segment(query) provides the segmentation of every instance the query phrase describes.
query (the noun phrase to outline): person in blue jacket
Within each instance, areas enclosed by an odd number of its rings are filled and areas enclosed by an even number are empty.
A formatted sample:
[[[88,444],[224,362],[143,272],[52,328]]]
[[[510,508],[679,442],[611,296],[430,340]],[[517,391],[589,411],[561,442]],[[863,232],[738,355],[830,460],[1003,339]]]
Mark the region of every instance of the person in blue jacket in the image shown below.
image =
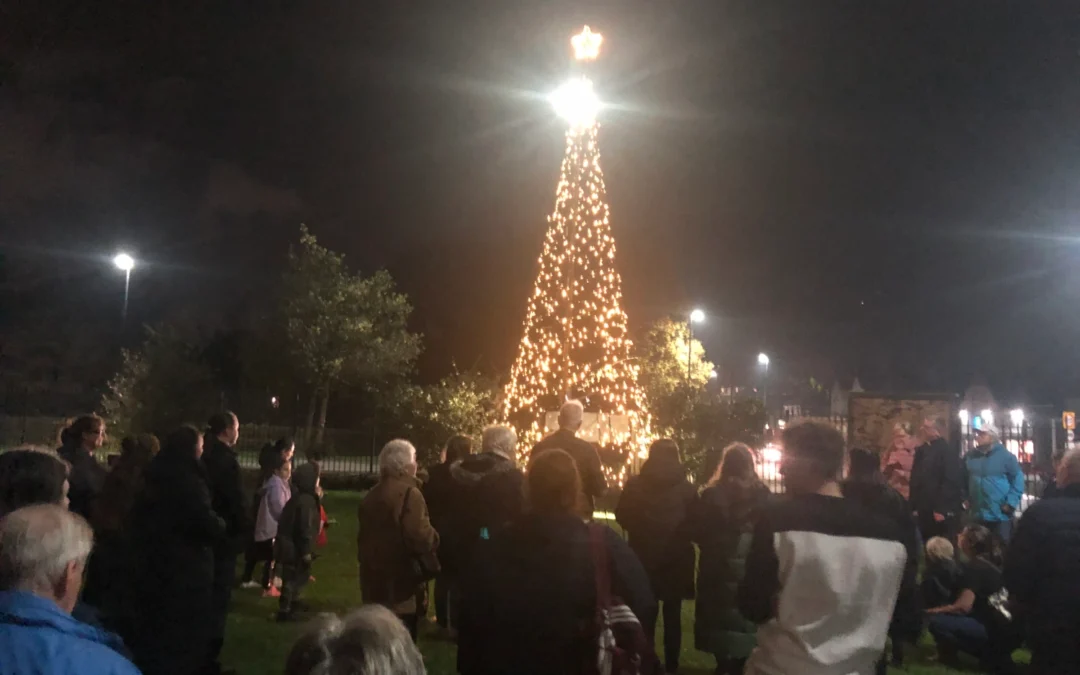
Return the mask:
[[[85,566],[93,544],[93,533],[84,519],[56,504],[39,504],[18,509],[0,519],[0,671],[6,675],[138,675],[140,670],[118,653],[120,637],[76,620],[71,614],[79,596]]]
[[[1015,511],[1019,509],[1024,489],[1024,475],[1016,458],[1000,443],[997,429],[991,425],[985,425],[976,431],[976,447],[964,457],[970,521],[987,528],[1006,544],[1011,535]]]

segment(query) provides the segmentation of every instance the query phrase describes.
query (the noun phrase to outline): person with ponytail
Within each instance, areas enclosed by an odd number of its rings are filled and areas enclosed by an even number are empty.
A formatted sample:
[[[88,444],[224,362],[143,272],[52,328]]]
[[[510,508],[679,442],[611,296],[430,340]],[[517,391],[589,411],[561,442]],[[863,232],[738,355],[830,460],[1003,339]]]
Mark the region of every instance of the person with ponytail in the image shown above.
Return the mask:
[[[97,460],[94,453],[101,449],[106,437],[104,420],[96,415],[85,415],[78,418],[61,433],[62,444],[57,453],[71,466],[69,478],[70,490],[69,495],[71,511],[79,514],[89,521],[93,515],[94,504],[104,485],[107,471]]]

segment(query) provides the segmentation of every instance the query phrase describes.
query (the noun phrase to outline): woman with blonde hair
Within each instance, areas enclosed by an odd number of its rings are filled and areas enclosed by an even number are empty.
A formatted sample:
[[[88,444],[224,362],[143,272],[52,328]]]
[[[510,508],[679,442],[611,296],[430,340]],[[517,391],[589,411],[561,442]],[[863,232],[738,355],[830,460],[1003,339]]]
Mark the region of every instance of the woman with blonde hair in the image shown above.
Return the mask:
[[[714,654],[717,662],[717,673],[741,674],[746,660],[756,645],[756,627],[739,613],[736,598],[738,585],[745,573],[745,565],[757,516],[770,499],[770,492],[756,475],[753,451],[743,443],[733,443],[725,448],[716,472],[701,495],[691,522],[694,541],[700,546],[695,625],[695,648]]]

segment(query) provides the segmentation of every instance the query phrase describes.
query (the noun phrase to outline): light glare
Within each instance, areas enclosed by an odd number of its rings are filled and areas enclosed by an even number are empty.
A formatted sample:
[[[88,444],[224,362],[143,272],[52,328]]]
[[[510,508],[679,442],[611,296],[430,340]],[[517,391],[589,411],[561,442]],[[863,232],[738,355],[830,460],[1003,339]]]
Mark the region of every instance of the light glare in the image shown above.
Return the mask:
[[[113,262],[114,264],[119,270],[127,272],[131,271],[135,265],[134,259],[129,255],[125,253],[119,253],[114,257]]]
[[[590,81],[582,76],[568,81],[551,94],[549,99],[557,114],[562,118],[570,123],[572,128],[582,128],[590,126],[594,123],[601,104]]]
[[[690,319],[692,323],[703,323],[705,320],[705,314],[703,310],[699,309],[694,309],[690,315]]]
[[[1010,411],[1010,417],[1011,421],[1014,426],[1019,426],[1023,424],[1025,418],[1024,411],[1018,408]]]
[[[768,366],[770,362],[770,359],[768,355],[764,353],[759,353],[757,360],[760,365],[764,366]]]

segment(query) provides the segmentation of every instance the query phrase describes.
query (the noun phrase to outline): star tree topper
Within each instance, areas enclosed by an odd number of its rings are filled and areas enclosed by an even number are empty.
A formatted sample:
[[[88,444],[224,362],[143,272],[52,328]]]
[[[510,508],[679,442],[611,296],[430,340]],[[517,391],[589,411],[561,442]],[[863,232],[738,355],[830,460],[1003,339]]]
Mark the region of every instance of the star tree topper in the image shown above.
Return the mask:
[[[575,53],[575,58],[580,61],[587,61],[594,60],[598,57],[603,38],[600,33],[593,33],[587,24],[580,33],[572,37],[571,43]]]

